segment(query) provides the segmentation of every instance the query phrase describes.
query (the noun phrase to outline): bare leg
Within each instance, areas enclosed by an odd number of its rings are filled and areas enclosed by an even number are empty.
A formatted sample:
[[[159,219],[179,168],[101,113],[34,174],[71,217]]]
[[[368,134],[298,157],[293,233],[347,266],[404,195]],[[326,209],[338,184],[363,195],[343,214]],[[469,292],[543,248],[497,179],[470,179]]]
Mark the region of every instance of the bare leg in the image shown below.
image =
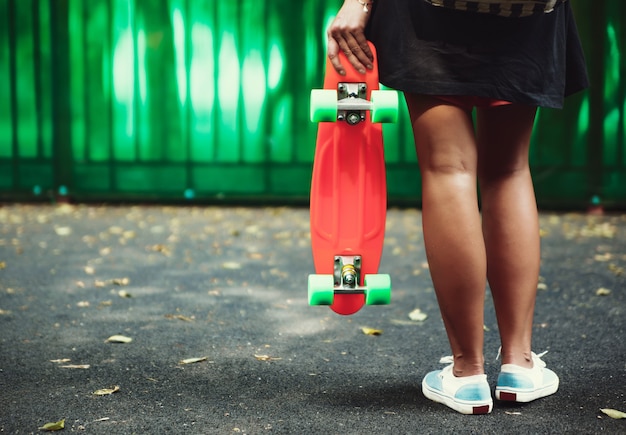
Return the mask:
[[[482,202],[483,228],[487,259],[487,274],[494,301],[502,343],[503,364],[516,364],[523,367],[532,367],[531,350],[532,324],[540,262],[540,246],[537,208],[528,161],[529,144],[536,111],[534,107],[519,105],[509,105],[495,108],[479,109],[477,114],[478,144],[478,172]]]
[[[477,147],[470,114],[458,107],[444,103],[436,99],[406,94],[411,117],[422,178],[423,226],[425,245],[431,275],[454,358],[454,375],[467,376],[484,373],[483,341],[484,302],[486,283],[486,257],[476,190],[477,164]]]

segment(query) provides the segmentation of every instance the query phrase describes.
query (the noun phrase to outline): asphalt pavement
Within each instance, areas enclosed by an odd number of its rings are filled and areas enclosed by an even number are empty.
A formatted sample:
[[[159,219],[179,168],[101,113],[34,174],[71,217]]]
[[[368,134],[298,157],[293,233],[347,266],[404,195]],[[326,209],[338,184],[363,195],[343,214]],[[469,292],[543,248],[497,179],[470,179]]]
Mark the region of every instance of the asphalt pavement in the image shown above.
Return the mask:
[[[393,287],[392,305],[367,307],[351,317],[338,316],[325,307],[307,306],[307,276],[312,270],[307,208],[239,207],[48,205],[6,204],[0,207],[0,432],[14,434],[38,433],[45,424],[64,420],[63,432],[126,434],[188,433],[193,434],[407,434],[626,433],[626,419],[612,419],[600,409],[626,410],[626,214],[541,213],[542,267],[534,326],[534,351],[550,351],[543,359],[562,379],[556,395],[521,406],[496,403],[490,415],[464,416],[424,398],[419,387],[424,373],[441,367],[438,360],[449,352],[426,262],[419,209],[390,209],[381,272],[391,274]],[[493,389],[498,371],[498,330],[491,301],[487,297],[485,329],[486,370]],[[409,315],[423,313],[421,320]]]

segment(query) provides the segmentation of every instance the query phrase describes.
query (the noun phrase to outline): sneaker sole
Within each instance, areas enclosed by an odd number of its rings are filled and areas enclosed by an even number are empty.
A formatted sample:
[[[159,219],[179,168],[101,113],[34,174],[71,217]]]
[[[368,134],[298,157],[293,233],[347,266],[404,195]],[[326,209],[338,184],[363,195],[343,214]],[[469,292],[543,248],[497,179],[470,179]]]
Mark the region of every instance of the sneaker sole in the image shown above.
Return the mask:
[[[493,401],[485,402],[478,402],[460,401],[450,396],[443,395],[440,391],[431,389],[425,382],[422,382],[422,391],[425,397],[435,402],[443,404],[460,413],[468,415],[477,415],[488,414],[492,411],[493,405]]]
[[[549,385],[540,389],[529,391],[510,389],[503,387],[502,388],[496,387],[495,395],[497,400],[503,401],[525,403],[554,394],[558,389],[559,385],[557,381],[555,384]]]

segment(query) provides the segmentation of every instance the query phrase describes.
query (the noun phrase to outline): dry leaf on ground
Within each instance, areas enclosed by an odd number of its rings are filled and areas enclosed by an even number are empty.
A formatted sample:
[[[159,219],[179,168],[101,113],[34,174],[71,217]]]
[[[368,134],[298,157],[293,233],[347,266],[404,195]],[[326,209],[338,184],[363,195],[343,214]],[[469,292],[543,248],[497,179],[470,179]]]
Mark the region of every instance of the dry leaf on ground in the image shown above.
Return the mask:
[[[191,358],[185,359],[180,361],[179,364],[183,365],[196,363],[200,362],[205,361],[209,358],[205,356],[203,357]]]
[[[382,330],[365,327],[362,327],[361,330],[365,335],[375,336],[379,336],[382,335],[383,331]]]
[[[176,319],[187,322],[192,322],[196,319],[192,316],[193,317],[188,317],[183,315],[177,314],[166,314],[164,317],[168,319]]]
[[[61,420],[56,422],[43,424],[43,426],[38,428],[39,430],[50,431],[56,431],[64,429],[65,418]]]
[[[120,387],[116,385],[112,388],[100,389],[93,392],[93,395],[99,396],[110,395],[120,390]]]
[[[599,296],[607,296],[611,294],[611,290],[604,288],[600,288],[596,290],[596,295]]]
[[[72,229],[69,227],[56,227],[55,230],[56,234],[60,236],[68,236],[72,233]]]
[[[106,342],[117,343],[128,343],[132,342],[133,339],[129,337],[121,335],[113,335],[105,340]]]
[[[90,365],[88,364],[84,364],[80,365],[76,364],[71,364],[67,365],[64,365],[60,366],[61,368],[70,369],[89,369],[90,367]]]
[[[236,262],[226,262],[222,264],[222,268],[224,269],[231,270],[237,270],[242,268],[241,264]]]
[[[282,359],[283,358],[272,357],[268,355],[258,355],[254,354],[255,358],[260,361],[277,361]]]
[[[413,321],[422,322],[426,320],[428,316],[427,314],[423,312],[418,308],[409,313],[409,318]]]
[[[613,419],[625,419],[626,417],[626,413],[618,410],[608,408],[604,408],[599,410],[602,412]]]

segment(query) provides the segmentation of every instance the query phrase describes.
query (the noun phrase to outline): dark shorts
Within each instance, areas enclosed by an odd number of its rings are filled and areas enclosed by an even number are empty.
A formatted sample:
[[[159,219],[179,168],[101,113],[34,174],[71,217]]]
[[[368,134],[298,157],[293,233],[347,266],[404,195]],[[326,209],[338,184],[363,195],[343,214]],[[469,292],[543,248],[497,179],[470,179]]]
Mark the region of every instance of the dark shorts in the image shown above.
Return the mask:
[[[366,35],[377,46],[380,79],[384,85],[409,93],[438,96],[455,95],[467,95],[543,107],[562,108],[564,97],[588,87],[588,81],[584,57],[570,3],[565,2],[549,13],[520,18],[508,18],[490,14],[460,11],[434,6],[422,0],[384,0],[375,3]]]

